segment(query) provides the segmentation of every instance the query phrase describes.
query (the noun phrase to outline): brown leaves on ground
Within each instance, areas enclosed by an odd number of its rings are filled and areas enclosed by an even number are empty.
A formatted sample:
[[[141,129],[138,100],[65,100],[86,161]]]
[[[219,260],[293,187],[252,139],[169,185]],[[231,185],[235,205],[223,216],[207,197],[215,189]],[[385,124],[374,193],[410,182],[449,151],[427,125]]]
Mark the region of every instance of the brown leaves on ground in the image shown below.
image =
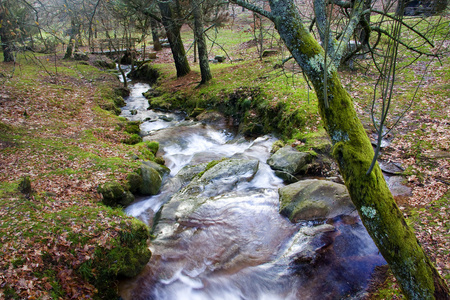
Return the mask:
[[[51,74],[43,71],[38,64],[29,66],[27,61],[13,74],[11,65],[0,63],[0,71],[13,77],[2,78],[0,94],[0,254],[0,298],[41,299],[59,298],[72,299],[91,299],[97,290],[81,277],[79,267],[94,256],[94,251],[97,246],[108,248],[120,230],[130,224],[130,219],[99,206],[100,197],[95,188],[108,179],[123,179],[127,170],[133,169],[132,153],[136,150],[121,143],[125,136],[117,127],[117,118],[98,108],[102,93],[100,89],[113,90],[119,83],[116,77],[105,73],[90,74],[75,62],[57,61],[58,71],[48,66]],[[34,193],[30,195],[21,195],[17,190],[17,182],[25,175],[30,176]]]

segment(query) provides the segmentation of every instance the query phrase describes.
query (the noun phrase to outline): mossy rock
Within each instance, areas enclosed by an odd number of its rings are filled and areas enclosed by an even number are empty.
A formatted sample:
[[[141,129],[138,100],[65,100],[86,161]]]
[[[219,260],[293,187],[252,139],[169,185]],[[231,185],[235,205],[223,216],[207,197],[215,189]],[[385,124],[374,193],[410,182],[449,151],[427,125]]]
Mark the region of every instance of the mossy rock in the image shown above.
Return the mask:
[[[106,69],[115,69],[116,66],[114,62],[111,60],[105,57],[95,59],[93,63],[95,67]]]
[[[142,184],[143,181],[141,175],[135,172],[131,172],[133,173],[129,173],[126,177],[129,189],[130,192],[135,193],[137,192]]]
[[[123,206],[123,207],[128,205],[134,201],[134,197],[132,193],[122,187],[122,185],[115,181],[110,181],[112,182],[107,182],[102,185],[98,187],[97,191],[102,194],[103,198],[102,201],[104,204],[112,207]]]
[[[170,169],[163,165],[162,165],[155,161],[143,161],[143,164],[148,166],[154,169],[158,172],[161,177],[163,177],[168,174],[170,173]]]
[[[121,111],[122,110],[118,107],[112,102],[107,102],[100,105],[100,107],[104,110],[109,111],[116,115],[120,115]]]
[[[128,77],[134,79],[144,80],[150,83],[156,83],[158,79],[160,76],[160,71],[153,66],[150,62],[148,62],[144,64],[133,70],[129,73]]]
[[[280,213],[288,218],[293,222],[317,220],[322,220],[335,217],[341,215],[351,215],[356,213],[356,209],[353,204],[346,188],[344,185],[329,181],[312,179],[313,180],[304,180],[291,184],[279,189],[280,201]]]
[[[119,299],[117,285],[119,279],[131,278],[137,276],[146,265],[151,257],[151,253],[147,246],[147,242],[150,237],[149,231],[146,225],[137,220],[133,220],[131,224],[121,224],[122,231],[120,231],[118,236],[106,247],[98,246],[95,251],[93,258],[83,263],[77,270],[78,273],[97,288],[98,294],[93,298],[98,299]]]
[[[142,178],[142,183],[140,187],[139,188],[139,193],[143,195],[154,195],[158,193],[162,183],[162,178],[158,171],[154,168],[149,166],[146,164],[142,164],[140,169]]]
[[[137,144],[141,142],[142,142],[142,137],[137,134],[133,134],[123,140],[123,142],[124,144],[133,145]]]
[[[125,126],[125,127],[124,131],[130,134],[139,134],[140,132],[140,126],[141,122],[139,121],[129,121]]]
[[[118,107],[122,107],[126,105],[126,103],[122,96],[116,96],[113,100],[115,105]]]
[[[150,150],[155,156],[159,149],[159,142],[155,141],[148,141],[146,142],[145,143],[148,149],[150,149]]]
[[[288,145],[281,148],[272,155],[267,161],[271,168],[282,173],[287,173],[291,175],[295,175],[306,172],[307,166],[311,161],[312,157],[311,153],[304,152],[300,152]]]

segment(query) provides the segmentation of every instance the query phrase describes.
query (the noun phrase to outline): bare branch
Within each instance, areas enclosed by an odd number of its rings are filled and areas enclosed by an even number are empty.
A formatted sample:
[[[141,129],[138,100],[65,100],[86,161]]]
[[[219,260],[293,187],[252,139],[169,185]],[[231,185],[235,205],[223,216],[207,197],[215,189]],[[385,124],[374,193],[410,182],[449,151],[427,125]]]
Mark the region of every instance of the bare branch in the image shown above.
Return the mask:
[[[271,12],[269,12],[260,7],[257,6],[250,3],[246,2],[242,0],[231,0],[231,2],[248,9],[261,15],[266,17],[267,18],[272,21],[274,21],[274,17]]]

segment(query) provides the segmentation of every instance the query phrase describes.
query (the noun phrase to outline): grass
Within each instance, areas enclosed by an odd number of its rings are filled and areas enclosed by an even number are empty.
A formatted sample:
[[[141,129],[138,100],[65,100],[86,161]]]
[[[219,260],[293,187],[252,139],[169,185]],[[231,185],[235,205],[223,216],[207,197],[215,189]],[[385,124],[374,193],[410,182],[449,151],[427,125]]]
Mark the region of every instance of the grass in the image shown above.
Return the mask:
[[[100,108],[109,102],[113,107],[118,97],[115,90],[120,85],[115,77],[91,66],[71,61],[60,61],[54,62],[44,56],[36,57],[20,56],[17,64],[0,64],[0,73],[9,75],[2,78],[2,107],[0,127],[0,155],[2,162],[0,180],[0,233],[2,261],[0,267],[3,273],[0,296],[15,298],[83,298],[88,296],[98,298],[111,298],[116,292],[114,287],[118,274],[146,262],[140,261],[126,261],[140,257],[148,259],[146,241],[149,236],[145,226],[124,214],[121,210],[113,209],[101,205],[96,186],[108,180],[124,180],[127,174],[137,168],[139,163],[131,158],[135,155],[142,158],[142,149],[121,143],[128,135],[123,130],[128,122]],[[24,195],[18,191],[19,183],[25,175],[30,176],[33,190],[32,194]],[[97,277],[95,269],[102,267],[102,275]],[[123,235],[131,236],[125,244],[122,240]],[[127,257],[121,257],[120,251],[127,253]],[[113,268],[113,260],[118,262]]]

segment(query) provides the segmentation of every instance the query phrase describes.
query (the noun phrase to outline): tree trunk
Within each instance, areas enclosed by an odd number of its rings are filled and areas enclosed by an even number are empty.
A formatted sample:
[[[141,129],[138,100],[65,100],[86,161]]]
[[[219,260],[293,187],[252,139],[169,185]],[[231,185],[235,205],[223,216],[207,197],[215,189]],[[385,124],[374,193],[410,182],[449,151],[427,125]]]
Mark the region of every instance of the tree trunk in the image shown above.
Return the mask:
[[[351,98],[342,85],[334,65],[328,66],[327,71],[327,85],[324,85],[324,50],[303,25],[301,18],[292,0],[270,0],[271,15],[279,34],[294,57],[314,86],[319,102],[319,110],[326,129],[333,143],[333,155],[336,160],[352,199],[366,228],[383,256],[389,264],[403,292],[408,299],[449,299],[449,289],[419,244],[412,230],[406,223],[388,188],[378,164],[370,174],[366,175],[372,160],[374,153],[371,143],[362,125],[355,112]]]
[[[15,60],[13,50],[13,41],[12,37],[9,33],[9,29],[7,15],[7,9],[4,9],[1,5],[0,8],[0,39],[2,47],[3,55],[3,61],[6,62],[14,62]]]
[[[15,60],[11,42],[9,38],[6,37],[3,33],[4,32],[0,32],[0,39],[2,44],[3,56],[3,61],[6,62],[14,62]]]
[[[157,21],[152,18],[150,18],[150,22],[152,35],[153,45],[153,49],[154,51],[158,51],[162,50],[162,47],[159,38],[158,29],[158,25]]]
[[[202,10],[201,6],[201,2],[197,0],[191,0],[192,11],[194,18],[194,33],[197,44],[199,60],[201,75],[201,84],[205,83],[213,78],[210,70],[208,57],[207,46],[204,38],[203,29]]]
[[[160,9],[162,18],[162,22],[166,31],[167,37],[169,41],[172,53],[174,60],[177,73],[177,77],[181,77],[188,74],[190,71],[190,67],[186,56],[184,47],[182,42],[180,30],[180,26],[176,22],[173,16],[172,8],[170,7],[170,3],[165,1],[159,1],[158,5]]]
[[[73,53],[74,41],[75,37],[71,33],[65,55],[64,54],[64,59],[69,59],[71,58]]]

